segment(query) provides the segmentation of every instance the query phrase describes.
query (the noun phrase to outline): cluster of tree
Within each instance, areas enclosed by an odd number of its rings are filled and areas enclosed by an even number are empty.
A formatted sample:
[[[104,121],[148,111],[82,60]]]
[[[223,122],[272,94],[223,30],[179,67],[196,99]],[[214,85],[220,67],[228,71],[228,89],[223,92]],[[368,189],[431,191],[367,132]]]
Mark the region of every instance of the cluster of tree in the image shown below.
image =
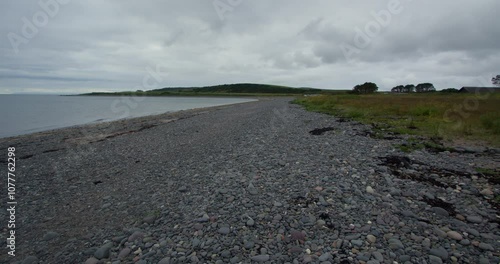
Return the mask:
[[[496,75],[498,76],[492,78],[492,81],[493,85],[498,86],[500,86],[500,75]]]
[[[419,93],[428,92],[432,92],[436,91],[436,90],[433,84],[429,83],[421,83],[416,86],[412,84],[404,85],[400,85],[395,87],[391,89],[391,92],[398,93],[408,93],[415,92]]]
[[[357,85],[353,88],[352,93],[359,94],[365,94],[374,93],[378,90],[378,86],[374,83],[370,82],[366,82],[366,83],[358,85]]]

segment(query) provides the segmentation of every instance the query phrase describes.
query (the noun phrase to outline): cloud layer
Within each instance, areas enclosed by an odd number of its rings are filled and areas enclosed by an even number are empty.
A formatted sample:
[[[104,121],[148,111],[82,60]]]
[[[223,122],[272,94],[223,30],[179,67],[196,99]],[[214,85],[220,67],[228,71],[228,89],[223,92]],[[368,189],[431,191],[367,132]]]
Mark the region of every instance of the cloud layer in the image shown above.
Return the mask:
[[[128,0],[90,1],[60,0],[42,0],[38,1],[5,1],[0,11],[0,93],[33,92],[73,93],[92,91],[123,91],[144,87],[143,79],[153,69],[159,69],[155,83],[150,83],[145,87],[193,86],[240,82],[252,82],[332,89],[349,89],[357,84],[369,81],[376,82],[382,90],[388,90],[397,84],[432,82],[439,88],[458,87],[469,85],[487,85],[492,76],[500,73],[500,30],[497,19],[500,2],[496,0],[482,0],[478,3],[466,0],[418,1],[406,0],[348,1],[316,0],[312,1],[286,0],[269,1],[261,0],[174,0],[170,1],[152,0],[144,2]]]

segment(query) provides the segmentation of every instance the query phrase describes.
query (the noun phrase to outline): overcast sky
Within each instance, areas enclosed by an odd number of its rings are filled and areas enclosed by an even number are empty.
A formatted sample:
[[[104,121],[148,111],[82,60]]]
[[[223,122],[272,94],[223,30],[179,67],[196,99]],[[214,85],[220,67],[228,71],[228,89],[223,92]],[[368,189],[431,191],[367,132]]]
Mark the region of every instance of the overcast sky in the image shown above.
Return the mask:
[[[496,0],[417,0],[353,0],[349,1],[331,0],[170,0],[88,0],[84,1],[68,0],[5,0],[0,3],[0,93],[36,92],[75,93],[94,91],[116,91],[183,86],[199,86],[243,82],[250,82],[331,89],[351,89],[354,85],[368,81],[377,83],[381,90],[387,90],[399,84],[433,82],[438,89],[471,85],[491,85],[489,81],[493,75],[500,74],[500,1]]]

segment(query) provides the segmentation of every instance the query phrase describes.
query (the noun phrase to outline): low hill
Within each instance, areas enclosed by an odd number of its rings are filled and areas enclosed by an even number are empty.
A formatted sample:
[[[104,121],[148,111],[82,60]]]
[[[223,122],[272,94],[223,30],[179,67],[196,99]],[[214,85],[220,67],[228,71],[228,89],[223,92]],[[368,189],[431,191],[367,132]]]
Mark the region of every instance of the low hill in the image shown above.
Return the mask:
[[[227,84],[221,85],[200,87],[184,88],[165,88],[153,90],[150,92],[183,92],[206,93],[244,93],[248,94],[252,93],[256,93],[263,94],[261,93],[284,94],[300,94],[315,93],[319,93],[322,91],[320,89],[310,88],[296,88],[285,86],[263,84],[243,83],[237,84]]]

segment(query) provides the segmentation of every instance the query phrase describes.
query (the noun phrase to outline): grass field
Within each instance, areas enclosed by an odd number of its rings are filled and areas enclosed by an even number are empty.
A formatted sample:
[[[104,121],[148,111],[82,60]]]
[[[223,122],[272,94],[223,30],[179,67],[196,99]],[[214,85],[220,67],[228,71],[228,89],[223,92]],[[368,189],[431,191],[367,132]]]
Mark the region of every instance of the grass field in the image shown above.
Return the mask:
[[[450,140],[473,141],[500,147],[500,94],[456,94],[428,93],[426,94],[388,94],[354,95],[350,94],[340,95],[324,95],[298,98],[294,102],[303,105],[309,110],[331,114],[341,117],[353,119],[364,123],[373,124],[380,131],[423,136],[439,139]]]

